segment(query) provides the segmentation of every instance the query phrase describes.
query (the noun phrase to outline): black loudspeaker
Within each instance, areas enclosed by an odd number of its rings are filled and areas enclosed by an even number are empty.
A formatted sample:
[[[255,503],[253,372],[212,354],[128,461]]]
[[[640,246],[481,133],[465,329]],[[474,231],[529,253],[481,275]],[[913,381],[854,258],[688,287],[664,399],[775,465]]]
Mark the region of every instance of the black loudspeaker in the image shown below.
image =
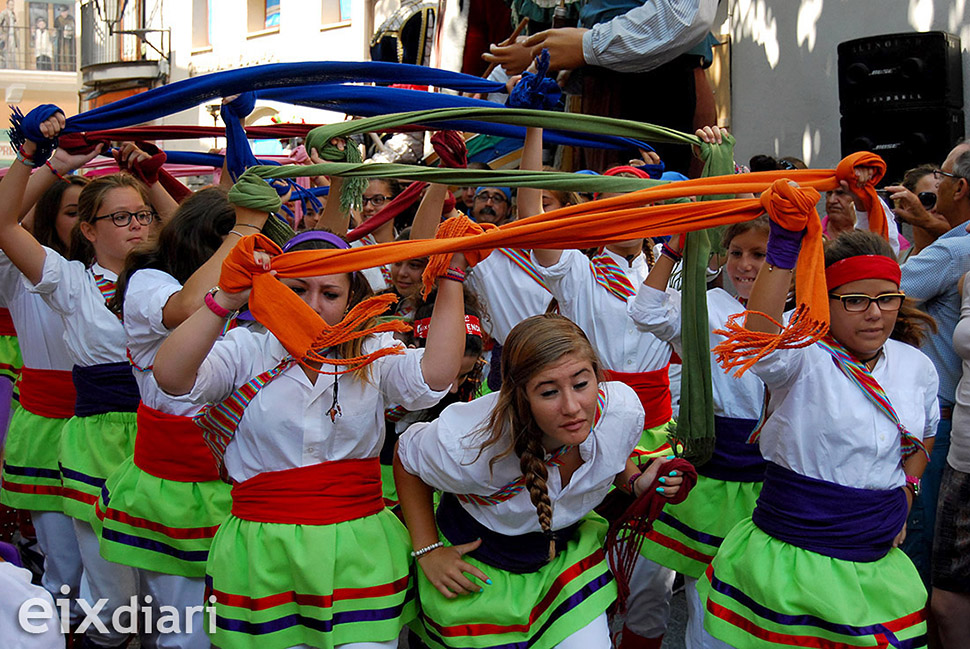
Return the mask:
[[[842,115],[892,108],[939,107],[961,108],[963,104],[963,87],[960,38],[944,32],[926,32],[881,35],[844,42],[838,46],[838,68],[840,107]]]
[[[957,141],[964,137],[964,114],[962,109],[938,107],[878,110],[843,116],[841,120],[841,147],[843,156],[858,151],[870,151],[882,157],[887,164],[887,172],[881,185],[899,182],[907,169],[926,163],[941,164]]]

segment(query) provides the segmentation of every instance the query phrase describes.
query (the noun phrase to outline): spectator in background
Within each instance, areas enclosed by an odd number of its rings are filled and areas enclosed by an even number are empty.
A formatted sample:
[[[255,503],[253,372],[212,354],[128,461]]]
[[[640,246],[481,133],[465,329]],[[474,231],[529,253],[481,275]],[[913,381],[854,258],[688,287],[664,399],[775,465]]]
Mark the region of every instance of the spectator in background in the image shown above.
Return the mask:
[[[477,186],[459,187],[456,196],[456,207],[464,214],[471,216],[474,205],[475,195]],[[467,169],[472,170],[488,170],[491,168],[486,163],[474,161],[468,163]]]
[[[36,65],[36,70],[52,70],[53,54],[53,47],[50,32],[48,28],[46,20],[42,18],[38,18],[35,23],[34,40],[34,49]]]
[[[18,68],[18,51],[17,20],[13,0],[7,0],[5,9],[0,14],[0,67],[7,68]]]
[[[477,187],[475,192],[471,218],[478,223],[491,223],[497,225],[501,225],[512,219],[512,194],[510,189],[506,187]]]
[[[75,43],[76,25],[75,20],[67,5],[61,3],[58,7],[58,15],[54,20],[54,27],[56,34],[57,51],[56,56],[56,69],[62,71],[75,71]]]
[[[841,233],[853,230],[856,225],[856,216],[853,198],[849,192],[842,188],[838,188],[825,193],[825,200],[826,215],[822,220],[823,234],[830,239],[834,239]]]
[[[936,165],[924,164],[906,171],[900,184],[886,187],[895,206],[893,211],[900,220],[911,225],[913,230],[913,251],[909,254],[914,256],[952,228],[949,224],[936,210],[937,190],[940,181],[934,173],[939,169]]]
[[[960,280],[958,291],[962,297],[960,318],[953,335],[954,349],[962,359],[962,376],[956,391],[950,449],[945,457],[938,455],[937,460],[946,460],[941,481],[936,525],[933,542],[931,607],[943,649],[960,649],[970,637],[970,553],[967,549],[970,545],[970,285],[965,274]]]
[[[915,501],[907,523],[907,537],[901,548],[910,556],[925,582],[929,582],[933,534],[941,475],[950,446],[951,421],[957,385],[961,376],[961,359],[954,350],[953,335],[960,316],[961,301],[956,281],[970,270],[970,239],[964,226],[970,218],[970,144],[964,141],[952,150],[939,170],[933,172],[938,179],[936,210],[949,224],[950,230],[905,263],[902,268],[901,290],[936,320],[938,332],[928,334],[921,347],[936,367],[940,380],[938,393],[941,417],[936,437],[933,459],[922,477],[922,493]]]

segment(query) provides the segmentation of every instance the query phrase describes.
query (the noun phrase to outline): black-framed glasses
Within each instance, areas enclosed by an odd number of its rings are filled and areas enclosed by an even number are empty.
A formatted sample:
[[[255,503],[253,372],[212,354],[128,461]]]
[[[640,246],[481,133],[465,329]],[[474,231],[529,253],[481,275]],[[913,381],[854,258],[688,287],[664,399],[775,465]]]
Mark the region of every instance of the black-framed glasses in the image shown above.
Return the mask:
[[[113,224],[118,227],[125,227],[129,226],[133,217],[141,226],[150,226],[156,218],[156,213],[152,210],[141,210],[133,212],[123,210],[102,216],[96,217],[92,220],[97,221],[105,219],[111,219]]]
[[[490,201],[494,203],[503,203],[508,202],[507,197],[502,193],[497,193],[481,192],[475,196],[475,200],[486,202]]]
[[[935,179],[940,181],[944,177],[948,177],[956,180],[963,179],[963,177],[953,173],[945,171],[941,169],[936,169],[932,172]]]
[[[868,311],[874,301],[882,312],[894,312],[900,309],[905,298],[905,293],[899,293],[886,293],[875,296],[871,296],[863,294],[846,294],[842,295],[832,293],[828,294],[830,298],[840,300],[845,311],[855,313]]]
[[[922,206],[927,209],[931,209],[936,206],[937,199],[937,195],[935,192],[927,191],[917,193],[917,198]]]
[[[391,197],[384,195],[379,194],[372,196],[362,196],[362,206],[366,207],[369,204],[371,204],[378,208],[384,205]]]

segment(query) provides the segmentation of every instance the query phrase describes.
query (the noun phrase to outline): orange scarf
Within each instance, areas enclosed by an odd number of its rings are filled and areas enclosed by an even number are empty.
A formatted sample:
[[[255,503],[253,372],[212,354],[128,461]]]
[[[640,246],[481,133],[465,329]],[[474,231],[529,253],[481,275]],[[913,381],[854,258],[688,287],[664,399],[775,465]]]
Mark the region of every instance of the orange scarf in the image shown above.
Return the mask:
[[[854,167],[862,165],[885,169],[877,155],[859,152],[846,158],[836,170],[790,170],[705,178],[667,184],[603,200],[567,207],[485,230],[461,216],[442,223],[436,239],[393,242],[345,250],[320,250],[283,253],[267,238],[255,234],[242,239],[224,262],[220,286],[231,293],[253,286],[249,305],[255,318],[269,328],[291,354],[302,361],[344,365],[349,372],[383,355],[400,352],[394,348],[351,359],[326,359],[322,350],[375,332],[403,330],[404,323],[390,322],[359,330],[368,319],[383,312],[394,296],[379,296],[356,305],[338,325],[330,326],[278,279],[344,273],[419,257],[431,257],[425,276],[425,287],[446,270],[452,253],[463,252],[472,266],[496,248],[589,248],[634,238],[705,229],[753,219],[767,210],[791,230],[808,229],[797,266],[798,297],[805,304],[805,324],[815,323],[800,333],[814,336],[816,328],[827,329],[828,309],[821,245],[821,226],[814,207],[819,191],[835,189],[841,180],[855,182]],[[761,199],[734,199],[642,207],[650,203],[689,196],[763,192]],[[863,188],[870,200],[870,226],[885,228],[885,217],[872,185],[881,177],[880,173]],[[275,254],[270,265],[275,277],[252,261],[256,248]],[[788,185],[788,178],[800,184],[798,188]]]

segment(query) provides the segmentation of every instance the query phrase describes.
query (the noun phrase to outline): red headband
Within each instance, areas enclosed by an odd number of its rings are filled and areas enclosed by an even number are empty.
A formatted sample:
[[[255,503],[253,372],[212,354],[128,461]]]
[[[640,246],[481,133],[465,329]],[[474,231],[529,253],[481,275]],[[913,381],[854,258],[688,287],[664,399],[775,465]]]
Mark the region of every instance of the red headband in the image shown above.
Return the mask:
[[[899,285],[901,280],[901,272],[899,264],[891,258],[881,255],[858,255],[838,261],[825,269],[827,288],[831,290],[839,286],[855,281],[865,279],[885,279]]]
[[[623,173],[630,173],[637,177],[645,179],[650,179],[649,174],[641,168],[628,165],[621,165],[609,169],[602,173],[605,176],[614,176]]]
[[[466,334],[482,337],[482,333],[480,320],[477,316],[465,314],[464,319]],[[420,339],[426,339],[430,328],[431,318],[425,318],[414,322],[414,337]]]

